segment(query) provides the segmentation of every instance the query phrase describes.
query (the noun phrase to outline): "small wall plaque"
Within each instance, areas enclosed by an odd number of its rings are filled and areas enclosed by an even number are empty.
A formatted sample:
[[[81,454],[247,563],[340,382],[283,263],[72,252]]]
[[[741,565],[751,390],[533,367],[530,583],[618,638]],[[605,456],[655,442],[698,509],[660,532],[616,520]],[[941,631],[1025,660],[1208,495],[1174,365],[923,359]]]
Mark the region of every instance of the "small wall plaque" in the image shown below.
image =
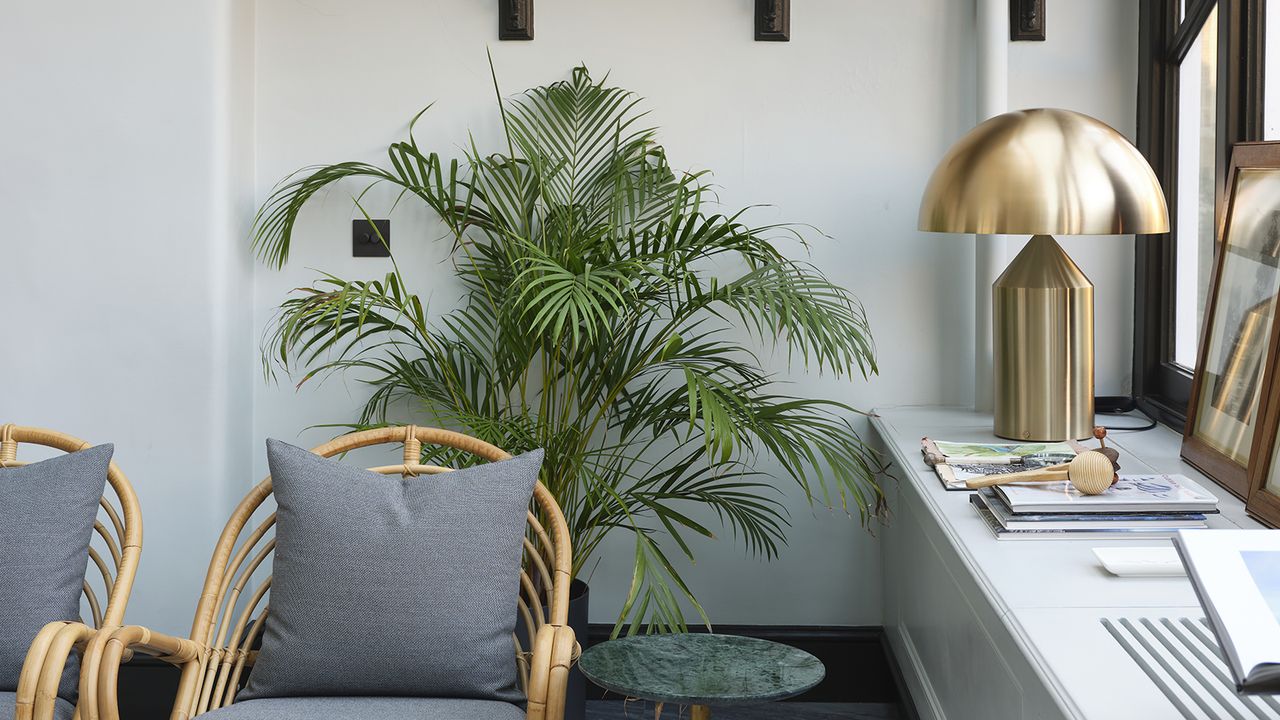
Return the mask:
[[[534,0],[499,0],[499,40],[534,40]]]
[[[755,0],[755,41],[789,41],[790,29],[790,0]]]
[[[1010,0],[1011,41],[1045,41],[1045,0]]]

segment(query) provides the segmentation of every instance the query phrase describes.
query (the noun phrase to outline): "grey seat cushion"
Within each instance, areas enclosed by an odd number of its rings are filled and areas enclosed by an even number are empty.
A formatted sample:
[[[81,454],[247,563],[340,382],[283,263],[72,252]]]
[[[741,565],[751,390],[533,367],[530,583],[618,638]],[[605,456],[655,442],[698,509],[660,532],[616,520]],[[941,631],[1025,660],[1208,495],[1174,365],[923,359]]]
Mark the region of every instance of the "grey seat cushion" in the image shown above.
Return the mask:
[[[45,624],[54,621],[79,619],[81,594],[88,562],[88,549],[114,446],[106,444],[20,467],[0,468],[0,691],[15,691],[30,642]],[[59,695],[74,702],[78,679],[78,658],[73,652],[59,688]]]
[[[454,699],[388,697],[315,697],[311,698],[271,698],[236,702],[232,705],[203,715],[211,720],[324,720],[330,718],[373,720],[524,720],[526,713],[515,705],[498,701]]]
[[[543,459],[541,449],[504,461],[436,475],[406,478],[381,475],[329,460],[283,442],[268,440],[268,456],[278,508],[272,590],[262,646],[241,698],[344,696],[397,696],[520,701],[513,641],[523,540],[530,499]]]
[[[12,692],[0,692],[0,720],[13,720],[16,712],[16,694]],[[74,705],[61,698],[55,698],[54,714],[55,720],[71,720],[74,714]]]

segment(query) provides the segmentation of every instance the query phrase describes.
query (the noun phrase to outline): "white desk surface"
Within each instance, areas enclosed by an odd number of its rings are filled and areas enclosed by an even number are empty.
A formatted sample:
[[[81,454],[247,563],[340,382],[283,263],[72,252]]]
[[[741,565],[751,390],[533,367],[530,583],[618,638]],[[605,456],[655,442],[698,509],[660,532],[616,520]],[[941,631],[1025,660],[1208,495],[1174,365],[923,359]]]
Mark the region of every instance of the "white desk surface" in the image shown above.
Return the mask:
[[[991,416],[965,408],[916,406],[877,409],[872,419],[894,464],[902,490],[918,497],[930,513],[1019,645],[1051,691],[1067,718],[1180,718],[1177,711],[1101,625],[1102,617],[1199,617],[1203,615],[1187,578],[1113,577],[1102,568],[1090,549],[1102,546],[1134,547],[1167,544],[1168,540],[1083,540],[997,541],[969,503],[968,491],[946,491],[931,468],[924,464],[920,450],[920,438],[995,443]],[[1219,497],[1221,514],[1210,518],[1211,527],[1260,527],[1246,516],[1241,502],[1179,459],[1180,435],[1162,426],[1143,432],[1111,431],[1106,442],[1119,450],[1122,472],[1156,472],[1188,475]],[[1123,424],[1134,420],[1108,418],[1108,424]]]

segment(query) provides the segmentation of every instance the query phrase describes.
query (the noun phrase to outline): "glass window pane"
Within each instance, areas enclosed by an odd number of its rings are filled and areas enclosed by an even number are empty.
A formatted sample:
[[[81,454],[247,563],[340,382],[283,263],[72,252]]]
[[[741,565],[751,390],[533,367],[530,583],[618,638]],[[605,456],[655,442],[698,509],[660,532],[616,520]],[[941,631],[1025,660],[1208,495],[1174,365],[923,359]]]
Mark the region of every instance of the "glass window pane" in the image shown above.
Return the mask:
[[[1280,7],[1273,11],[1265,13],[1264,63],[1263,76],[1264,89],[1263,96],[1264,127],[1263,140],[1280,140]]]
[[[1177,237],[1174,352],[1174,362],[1190,369],[1195,367],[1201,322],[1212,263],[1215,228],[1214,223],[1215,188],[1215,136],[1217,99],[1217,10],[1215,6],[1179,70],[1177,215],[1174,219]]]

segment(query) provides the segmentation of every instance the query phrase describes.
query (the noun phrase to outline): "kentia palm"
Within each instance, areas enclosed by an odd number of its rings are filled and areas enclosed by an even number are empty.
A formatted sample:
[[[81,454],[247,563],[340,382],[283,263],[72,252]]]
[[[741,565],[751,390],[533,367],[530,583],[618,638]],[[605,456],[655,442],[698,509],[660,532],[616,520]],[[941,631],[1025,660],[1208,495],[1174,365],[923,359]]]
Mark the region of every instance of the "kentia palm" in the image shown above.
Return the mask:
[[[366,281],[327,276],[283,302],[263,355],[308,378],[351,370],[375,389],[356,424],[379,425],[407,398],[442,426],[455,428],[512,451],[546,448],[543,480],[562,505],[571,529],[577,575],[610,532],[629,532],[635,537],[634,576],[614,632],[684,629],[682,604],[707,617],[669,558],[675,547],[693,561],[687,534],[714,536],[706,521],[713,516],[752,552],[772,559],[785,541],[786,516],[773,483],[780,476],[796,481],[811,501],[855,510],[865,526],[883,509],[874,457],[850,424],[855,410],[837,401],[788,396],[743,341],[745,331],[767,346],[784,346],[788,358],[840,377],[865,377],[877,371],[868,323],[857,300],[810,265],[783,257],[769,237],[802,237],[793,226],[748,226],[741,213],[717,213],[702,175],[673,172],[652,129],[642,129],[634,94],[593,81],[585,68],[576,68],[571,80],[533,89],[499,105],[507,147],[501,153],[483,154],[473,145],[462,160],[447,161],[420,148],[413,136],[389,146],[389,167],[350,162],[299,171],[271,194],[256,218],[253,242],[263,260],[278,267],[286,261],[300,210],[318,190],[347,178],[393,185],[425,202],[446,226],[465,296],[459,308],[432,322],[396,267],[382,280]]]

